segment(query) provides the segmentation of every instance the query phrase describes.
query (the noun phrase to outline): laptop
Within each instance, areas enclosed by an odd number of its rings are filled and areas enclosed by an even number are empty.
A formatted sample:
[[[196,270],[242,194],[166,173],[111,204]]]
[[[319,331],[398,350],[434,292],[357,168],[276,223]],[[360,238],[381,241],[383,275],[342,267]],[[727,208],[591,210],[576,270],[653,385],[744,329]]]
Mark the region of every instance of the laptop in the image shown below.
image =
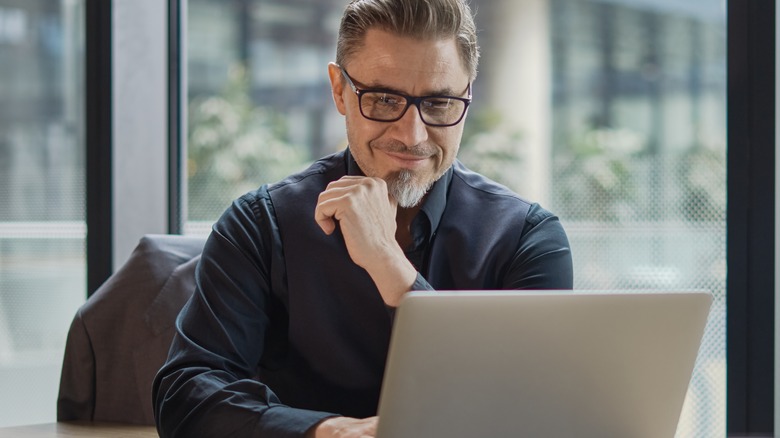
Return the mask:
[[[674,438],[713,298],[705,291],[655,292],[557,291],[439,291],[409,293],[397,310],[379,403],[377,438],[573,437]]]

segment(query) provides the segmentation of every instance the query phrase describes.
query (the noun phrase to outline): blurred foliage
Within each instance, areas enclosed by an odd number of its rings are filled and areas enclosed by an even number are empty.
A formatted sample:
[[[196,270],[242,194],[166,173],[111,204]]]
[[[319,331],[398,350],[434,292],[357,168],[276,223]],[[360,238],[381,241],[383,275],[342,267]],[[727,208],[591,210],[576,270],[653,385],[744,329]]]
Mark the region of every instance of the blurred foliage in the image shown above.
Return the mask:
[[[521,190],[523,173],[520,169],[525,161],[523,155],[525,147],[524,135],[520,130],[507,127],[500,112],[488,109],[477,112],[470,111],[466,120],[458,158],[470,169],[509,187],[517,192]]]
[[[559,152],[555,155],[553,187],[558,199],[555,204],[560,215],[572,220],[618,221],[634,215],[634,201],[637,195],[634,177],[634,160],[644,147],[644,139],[633,131],[601,128],[590,130],[574,137],[568,150]]]
[[[188,178],[189,220],[215,220],[235,198],[266,183],[275,182],[304,167],[310,161],[306,147],[289,143],[288,126],[286,118],[270,109],[255,106],[251,99],[249,78],[244,67],[233,67],[230,72],[226,88],[219,94],[191,98],[188,110]]]
[[[665,167],[646,152],[646,139],[640,134],[626,129],[596,128],[574,135],[568,145],[554,153],[552,180],[555,212],[569,220],[619,222],[648,216],[655,204],[646,199],[655,196],[674,196],[680,209],[670,213],[691,221],[723,220],[725,213],[725,148],[709,147],[701,142],[673,156],[673,175],[661,176],[660,187],[648,187],[644,182],[655,168]],[[232,69],[225,89],[219,94],[192,98],[189,107],[188,177],[189,220],[214,220],[237,197],[266,183],[275,182],[305,167],[310,161],[307,147],[291,143],[286,115],[252,104],[249,82],[245,69],[238,67]],[[522,132],[506,123],[499,112],[490,109],[471,112],[466,119],[459,157],[468,167],[521,193],[524,184],[527,142]]]
[[[681,184],[684,190],[684,196],[682,202],[682,212],[685,219],[689,221],[726,221],[726,148],[722,146],[718,147],[709,147],[700,143],[684,152],[678,161],[678,173],[681,177]]]
[[[556,212],[570,220],[617,222],[654,218],[681,219],[689,222],[718,221],[724,220],[726,207],[725,180],[725,147],[709,146],[700,141],[680,152],[669,151],[657,156],[647,153],[646,140],[640,133],[624,129],[599,128],[587,131],[575,137],[567,150],[556,153],[553,174]],[[677,205],[678,209],[658,209],[658,199],[670,200],[663,205]]]

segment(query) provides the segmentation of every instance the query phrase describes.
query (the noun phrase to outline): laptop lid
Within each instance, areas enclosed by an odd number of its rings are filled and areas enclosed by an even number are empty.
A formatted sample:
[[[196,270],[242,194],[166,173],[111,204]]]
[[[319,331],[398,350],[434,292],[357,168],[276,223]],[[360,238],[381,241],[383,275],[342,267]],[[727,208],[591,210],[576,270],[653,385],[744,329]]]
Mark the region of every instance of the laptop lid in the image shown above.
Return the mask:
[[[529,437],[619,437],[654,438],[674,436],[706,324],[712,299],[707,291],[657,293],[580,291],[440,291],[409,293],[397,310],[378,409],[379,420],[377,434],[378,438]]]

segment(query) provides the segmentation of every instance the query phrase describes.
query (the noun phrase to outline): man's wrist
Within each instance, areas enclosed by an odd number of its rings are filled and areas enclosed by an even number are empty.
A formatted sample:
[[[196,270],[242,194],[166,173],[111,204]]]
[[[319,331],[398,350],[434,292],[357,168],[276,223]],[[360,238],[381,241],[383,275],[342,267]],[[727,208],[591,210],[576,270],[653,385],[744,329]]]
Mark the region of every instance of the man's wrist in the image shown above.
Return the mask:
[[[402,255],[400,257],[396,256],[390,257],[373,269],[367,269],[368,272],[378,289],[386,305],[393,307],[397,307],[405,294],[410,291],[412,286],[417,279],[418,273],[416,269],[406,257]]]
[[[328,419],[329,420],[339,417],[328,417],[323,419],[310,428],[306,433],[305,438],[320,438],[330,436]]]

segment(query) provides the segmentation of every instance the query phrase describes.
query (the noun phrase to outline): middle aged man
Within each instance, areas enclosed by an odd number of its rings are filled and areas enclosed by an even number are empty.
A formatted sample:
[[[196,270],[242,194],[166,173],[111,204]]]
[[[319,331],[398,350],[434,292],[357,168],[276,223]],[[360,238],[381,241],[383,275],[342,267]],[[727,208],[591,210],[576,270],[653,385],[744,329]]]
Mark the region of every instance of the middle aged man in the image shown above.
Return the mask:
[[[374,437],[377,406],[395,307],[408,291],[424,289],[564,289],[572,287],[571,255],[565,233],[554,215],[466,168],[456,160],[476,70],[478,54],[474,22],[465,0],[355,0],[346,7],[340,27],[336,62],[327,67],[336,108],[345,117],[349,148],[315,162],[309,169],[237,199],[213,227],[196,274],[197,290],[177,320],[177,331],[168,360],[155,379],[155,415],[161,436]]]

